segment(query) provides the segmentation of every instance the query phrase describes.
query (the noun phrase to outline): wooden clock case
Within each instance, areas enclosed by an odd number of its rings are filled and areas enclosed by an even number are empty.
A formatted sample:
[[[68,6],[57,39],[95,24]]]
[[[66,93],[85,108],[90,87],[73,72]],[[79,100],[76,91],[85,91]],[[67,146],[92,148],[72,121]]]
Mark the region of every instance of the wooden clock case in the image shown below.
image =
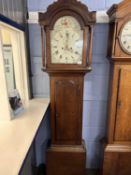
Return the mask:
[[[43,65],[43,70],[49,73],[50,79],[50,87],[51,109],[51,129],[52,143],[50,147],[47,152],[47,175],[84,175],[85,171],[86,152],[84,144],[82,140],[82,121],[83,99],[83,90],[84,76],[86,72],[91,71],[92,50],[92,46],[93,26],[96,20],[96,12],[89,12],[87,7],[79,1],[75,0],[58,0],[58,1],[49,6],[46,13],[39,13],[39,20],[42,30],[42,43]],[[61,16],[72,16],[77,19],[81,27],[84,32],[84,44],[83,49],[82,64],[52,64],[51,61],[50,31],[52,30],[55,23]]]
[[[127,22],[127,21],[131,20],[131,0],[125,0],[117,5],[113,5],[107,12],[109,16],[110,20],[109,44],[108,53],[108,57],[110,61],[111,65],[110,81],[109,102],[109,108],[108,112],[109,116],[108,127],[108,135],[107,144],[105,148],[104,157],[103,171],[103,175],[131,175],[131,54],[125,51],[121,45],[120,41],[120,37],[123,27]]]

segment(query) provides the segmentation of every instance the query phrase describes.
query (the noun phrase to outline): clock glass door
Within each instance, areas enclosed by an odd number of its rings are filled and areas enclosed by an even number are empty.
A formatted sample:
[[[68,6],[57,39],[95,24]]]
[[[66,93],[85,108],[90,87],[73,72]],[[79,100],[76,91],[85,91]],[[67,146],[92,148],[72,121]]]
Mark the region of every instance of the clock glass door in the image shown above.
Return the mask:
[[[54,28],[51,32],[51,63],[56,64],[82,64],[83,46],[83,33],[84,33],[80,26],[79,22],[73,17],[71,16],[65,16],[60,18],[55,22]]]

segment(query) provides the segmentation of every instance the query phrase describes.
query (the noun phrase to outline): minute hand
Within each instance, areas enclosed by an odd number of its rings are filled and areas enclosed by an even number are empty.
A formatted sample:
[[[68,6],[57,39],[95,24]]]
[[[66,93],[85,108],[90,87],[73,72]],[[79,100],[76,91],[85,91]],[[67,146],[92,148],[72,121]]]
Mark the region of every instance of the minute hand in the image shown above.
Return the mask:
[[[124,37],[131,37],[131,34],[126,34],[124,35],[122,36]]]
[[[69,46],[69,33],[66,33],[66,48],[65,46],[66,50],[68,50]]]

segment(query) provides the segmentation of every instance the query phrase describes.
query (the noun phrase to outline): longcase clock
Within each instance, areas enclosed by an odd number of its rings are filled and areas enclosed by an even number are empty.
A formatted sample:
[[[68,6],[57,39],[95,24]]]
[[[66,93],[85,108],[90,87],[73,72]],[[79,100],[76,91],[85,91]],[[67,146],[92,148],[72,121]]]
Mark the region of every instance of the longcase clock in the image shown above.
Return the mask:
[[[83,82],[85,73],[91,71],[92,50],[92,46],[93,26],[95,22],[95,12],[89,12],[87,7],[80,2],[76,0],[58,0],[58,1],[49,6],[46,13],[39,13],[39,21],[41,26],[42,32],[42,42],[43,64],[43,70],[49,73],[50,79],[50,87],[51,109],[51,127],[52,143],[50,147],[47,152],[47,175],[83,175],[85,170],[85,165],[86,153],[84,143],[82,140],[82,120],[83,98]]]
[[[104,158],[103,171],[103,175],[131,175],[131,0],[123,0],[120,4],[112,6],[107,12],[109,16],[110,20],[109,46],[108,53],[108,57],[111,63],[110,86],[109,112],[108,131],[108,142],[105,149]]]

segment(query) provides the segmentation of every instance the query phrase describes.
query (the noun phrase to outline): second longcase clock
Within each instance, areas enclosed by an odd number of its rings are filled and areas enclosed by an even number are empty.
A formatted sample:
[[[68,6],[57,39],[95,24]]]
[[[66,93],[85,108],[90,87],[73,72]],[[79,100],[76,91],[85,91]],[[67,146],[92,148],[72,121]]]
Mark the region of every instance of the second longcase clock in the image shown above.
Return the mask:
[[[47,175],[83,175],[85,170],[85,165],[86,153],[84,143],[82,140],[82,121],[83,99],[83,89],[84,77],[85,73],[91,70],[92,46],[93,26],[95,22],[95,12],[89,12],[87,7],[80,2],[73,0],[59,0],[48,7],[46,14],[40,13],[39,19],[42,30],[42,39],[43,61],[43,66],[45,70],[49,74],[50,78],[51,104],[51,122],[52,144],[50,148],[47,153]]]
[[[106,146],[104,156],[103,175],[131,175],[131,166],[130,168],[131,162],[131,0],[123,0],[119,5],[114,5],[108,10],[108,14],[110,18],[110,25],[109,44],[109,48],[108,55],[111,65],[111,72],[110,77],[111,75],[110,88],[109,112],[108,129],[108,142]]]

